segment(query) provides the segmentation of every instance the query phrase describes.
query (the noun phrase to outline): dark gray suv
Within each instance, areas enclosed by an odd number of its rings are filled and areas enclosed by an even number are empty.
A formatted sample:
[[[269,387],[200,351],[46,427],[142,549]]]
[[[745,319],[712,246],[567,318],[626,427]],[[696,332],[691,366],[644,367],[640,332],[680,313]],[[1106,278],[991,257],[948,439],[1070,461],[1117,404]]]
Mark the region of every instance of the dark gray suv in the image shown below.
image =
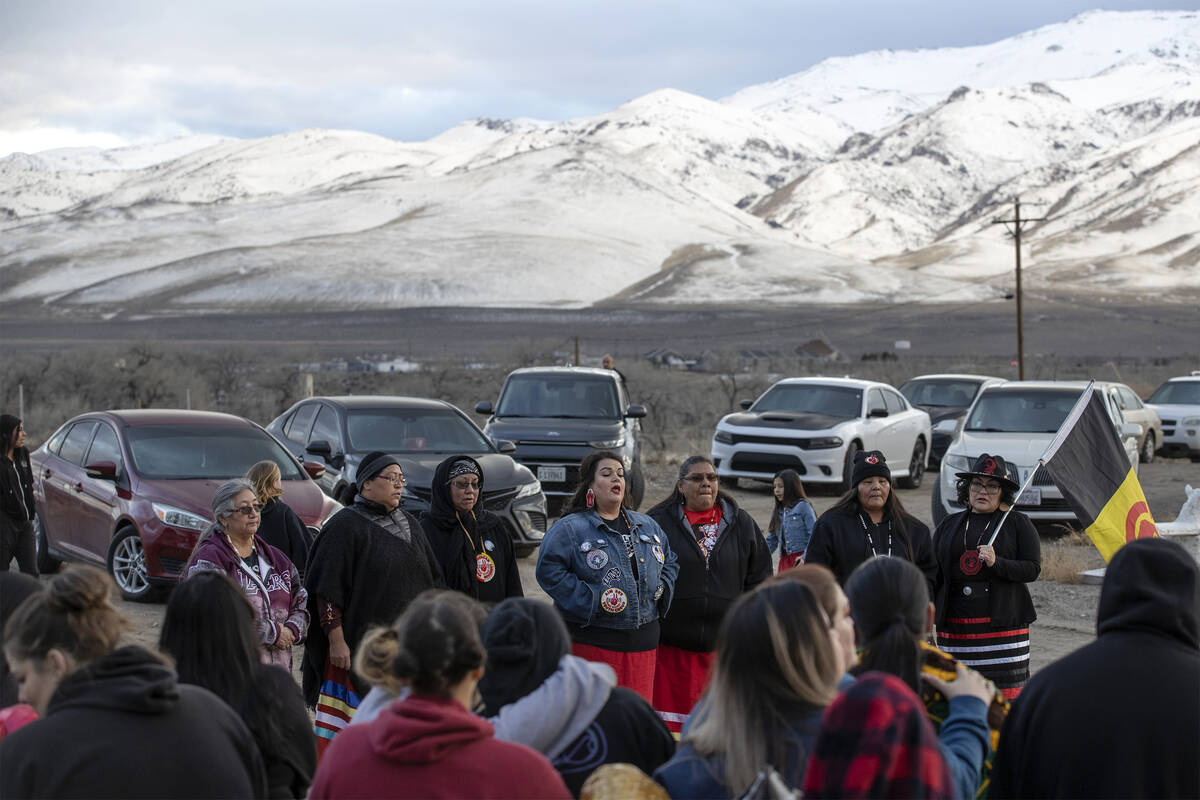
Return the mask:
[[[353,482],[361,458],[375,449],[398,456],[407,481],[402,507],[415,515],[429,508],[432,478],[437,465],[449,455],[467,454],[479,461],[484,474],[484,506],[505,521],[518,556],[529,556],[539,545],[547,525],[546,499],[534,474],[505,453],[513,451],[512,442],[492,442],[463,412],[447,402],[417,398],[378,396],[313,397],[296,403],[268,425],[267,429],[299,459],[318,459],[327,469],[317,482],[326,493],[338,500]]]
[[[634,508],[643,500],[645,482],[640,462],[641,432],[639,419],[646,416],[644,406],[629,404],[627,391],[620,374],[612,370],[575,367],[540,367],[514,370],[506,379],[495,407],[489,402],[477,403],[476,413],[490,415],[483,431],[494,441],[515,441],[513,457],[535,473],[551,506],[554,514],[577,487],[580,462],[593,450],[613,450],[621,456],[627,471],[627,491]]]

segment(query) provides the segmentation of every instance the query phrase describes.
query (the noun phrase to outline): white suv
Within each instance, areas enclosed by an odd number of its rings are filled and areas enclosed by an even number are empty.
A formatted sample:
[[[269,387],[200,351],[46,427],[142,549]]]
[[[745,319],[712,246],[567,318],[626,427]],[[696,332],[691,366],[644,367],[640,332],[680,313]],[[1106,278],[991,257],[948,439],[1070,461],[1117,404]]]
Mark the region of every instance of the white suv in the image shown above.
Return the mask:
[[[932,498],[932,513],[935,524],[964,508],[957,503],[956,473],[969,470],[977,458],[984,453],[1000,456],[1017,471],[1016,479],[1024,485],[1031,471],[1054,437],[1086,387],[1087,382],[1013,381],[985,388],[976,398],[967,414],[960,433],[946,452]],[[1075,515],[1055,484],[1043,470],[1036,475],[1027,491],[1018,499],[1015,507],[1035,521],[1071,523]],[[1134,468],[1138,466],[1138,437],[1143,433],[1137,424],[1125,421],[1109,389],[1115,384],[1096,382],[1094,391],[1101,398]]]
[[[1193,462],[1200,462],[1200,372],[1194,372],[1189,376],[1171,378],[1157,389],[1146,403],[1160,415],[1162,428],[1162,453],[1166,455],[1189,456]]]
[[[748,478],[768,481],[782,468],[795,468],[805,482],[848,485],[855,452],[862,450],[882,450],[899,487],[918,488],[928,463],[931,428],[930,415],[911,406],[897,390],[886,384],[855,379],[813,378],[789,378],[776,383],[755,401],[741,401],[745,412],[728,415],[720,420],[713,437],[711,455],[719,477],[726,479]]]

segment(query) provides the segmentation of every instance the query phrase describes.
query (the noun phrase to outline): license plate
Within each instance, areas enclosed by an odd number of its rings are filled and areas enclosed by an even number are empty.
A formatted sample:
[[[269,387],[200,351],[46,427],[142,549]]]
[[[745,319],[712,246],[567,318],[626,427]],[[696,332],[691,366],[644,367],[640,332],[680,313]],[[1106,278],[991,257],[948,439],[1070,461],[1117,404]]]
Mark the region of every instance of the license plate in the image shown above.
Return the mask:
[[[556,467],[546,466],[538,466],[537,471],[538,481],[554,483],[562,483],[566,481],[566,467],[560,466]]]
[[[1040,506],[1042,500],[1041,489],[1036,487],[1030,487],[1023,492],[1017,500],[1017,505],[1034,506]]]

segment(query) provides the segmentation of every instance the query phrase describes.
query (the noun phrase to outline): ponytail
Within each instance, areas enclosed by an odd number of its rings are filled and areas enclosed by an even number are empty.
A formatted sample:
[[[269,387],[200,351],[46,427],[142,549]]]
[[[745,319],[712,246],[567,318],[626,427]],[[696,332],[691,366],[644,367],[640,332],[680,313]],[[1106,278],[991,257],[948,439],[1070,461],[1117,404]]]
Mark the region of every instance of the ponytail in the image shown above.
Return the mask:
[[[874,670],[887,672],[897,676],[919,694],[922,657],[921,641],[925,635],[929,602],[927,586],[923,575],[911,562],[898,558],[879,556],[862,563],[851,575],[845,588],[861,651],[856,673]]]

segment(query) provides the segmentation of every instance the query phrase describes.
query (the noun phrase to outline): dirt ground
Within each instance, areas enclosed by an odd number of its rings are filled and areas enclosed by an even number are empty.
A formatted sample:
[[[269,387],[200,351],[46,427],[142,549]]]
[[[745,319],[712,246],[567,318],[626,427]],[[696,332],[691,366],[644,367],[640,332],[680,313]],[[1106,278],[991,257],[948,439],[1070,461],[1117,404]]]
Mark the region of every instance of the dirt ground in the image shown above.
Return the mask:
[[[1100,587],[1047,579],[1045,575],[1030,586],[1039,619],[1031,628],[1031,657],[1033,672],[1091,641],[1095,635],[1095,617]],[[1173,521],[1183,501],[1185,483],[1200,487],[1200,464],[1174,459],[1158,459],[1154,463],[1141,466],[1139,475],[1150,506],[1158,521]],[[1051,571],[1050,564],[1066,565],[1067,569],[1055,570],[1064,581],[1074,580],[1076,570],[1104,566],[1101,557],[1082,537],[1068,537],[1059,541],[1043,541],[1043,573]],[[150,646],[157,642],[164,608],[162,603],[141,604],[121,601],[120,606],[132,622],[131,640]],[[765,529],[773,504],[773,498],[767,485],[744,481],[731,494]],[[646,507],[663,498],[671,491],[677,463],[647,465]],[[914,515],[928,524],[932,522],[930,504],[935,475],[930,474],[918,490],[897,490],[904,505]],[[526,595],[547,599],[534,578],[536,555],[521,561],[520,571]],[[810,493],[816,511],[821,514],[836,501],[837,495],[817,488]]]

